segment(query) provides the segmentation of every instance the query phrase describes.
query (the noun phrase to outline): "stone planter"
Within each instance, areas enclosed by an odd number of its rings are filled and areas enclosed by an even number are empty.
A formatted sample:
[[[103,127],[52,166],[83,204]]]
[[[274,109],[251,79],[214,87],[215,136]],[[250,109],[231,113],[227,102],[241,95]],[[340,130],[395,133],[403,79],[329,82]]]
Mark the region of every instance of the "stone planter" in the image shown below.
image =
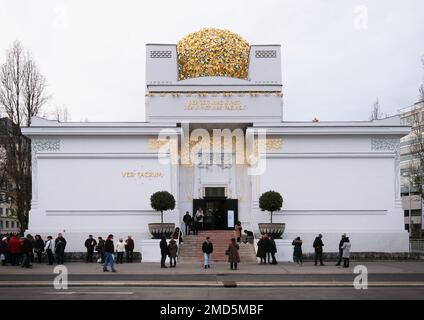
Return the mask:
[[[284,232],[285,228],[285,223],[259,223],[259,230],[262,235],[266,234],[270,235],[273,239],[280,239],[282,236]]]
[[[164,237],[169,238],[173,233],[175,229],[175,224],[173,223],[151,223],[149,224],[148,225],[149,231],[152,235],[154,239],[161,239],[162,236],[166,236]]]

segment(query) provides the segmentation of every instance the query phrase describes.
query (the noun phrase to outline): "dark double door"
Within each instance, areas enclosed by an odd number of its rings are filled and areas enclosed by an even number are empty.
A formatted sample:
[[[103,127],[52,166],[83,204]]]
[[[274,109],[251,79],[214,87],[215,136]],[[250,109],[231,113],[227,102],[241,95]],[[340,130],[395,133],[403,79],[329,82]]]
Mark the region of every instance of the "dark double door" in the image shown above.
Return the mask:
[[[232,230],[238,218],[238,199],[228,199],[224,197],[208,197],[210,198],[196,199],[193,200],[193,212],[197,212],[198,208],[203,208],[204,216],[203,229],[208,230]]]

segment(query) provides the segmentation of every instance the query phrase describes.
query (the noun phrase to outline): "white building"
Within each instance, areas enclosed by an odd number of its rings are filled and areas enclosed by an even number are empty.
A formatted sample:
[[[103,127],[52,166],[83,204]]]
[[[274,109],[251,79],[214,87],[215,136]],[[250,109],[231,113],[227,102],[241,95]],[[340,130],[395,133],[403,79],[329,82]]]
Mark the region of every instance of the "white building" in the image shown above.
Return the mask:
[[[409,127],[401,126],[399,117],[369,122],[283,122],[281,58],[281,45],[250,45],[236,34],[216,29],[203,29],[184,38],[177,45],[148,44],[146,48],[146,123],[64,123],[35,118],[30,128],[23,128],[24,134],[32,139],[33,157],[33,196],[28,233],[45,235],[64,232],[69,244],[67,250],[83,251],[83,241],[89,234],[106,236],[110,232],[117,237],[132,234],[144,257],[148,258],[148,247],[152,241],[148,231],[148,223],[160,221],[160,216],[150,208],[150,196],[154,191],[167,190],[175,196],[177,205],[174,211],[165,213],[164,221],[181,224],[184,213],[200,206],[221,215],[210,217],[210,228],[228,229],[228,210],[235,210],[234,220],[240,220],[245,228],[258,232],[258,222],[269,222],[269,214],[259,210],[258,199],[262,192],[273,190],[280,192],[284,199],[283,210],[274,214],[274,222],[286,222],[286,231],[278,246],[291,252],[291,240],[298,235],[305,239],[304,252],[311,252],[313,238],[319,233],[323,233],[327,251],[336,251],[341,233],[349,234],[354,252],[408,252],[408,235],[404,228],[399,182],[399,139],[409,133]],[[196,136],[226,128],[243,133],[246,139],[259,137],[261,147],[266,132],[266,148],[258,151],[264,161],[258,166],[250,162],[236,163],[236,150],[223,153],[224,164],[208,164],[208,157],[197,163],[193,157],[190,163],[164,164],[158,158],[158,150],[164,147],[164,138],[157,135],[165,132],[170,140],[176,139],[181,149],[188,137],[197,141]],[[165,152],[160,156],[161,160],[174,158],[172,153]]]

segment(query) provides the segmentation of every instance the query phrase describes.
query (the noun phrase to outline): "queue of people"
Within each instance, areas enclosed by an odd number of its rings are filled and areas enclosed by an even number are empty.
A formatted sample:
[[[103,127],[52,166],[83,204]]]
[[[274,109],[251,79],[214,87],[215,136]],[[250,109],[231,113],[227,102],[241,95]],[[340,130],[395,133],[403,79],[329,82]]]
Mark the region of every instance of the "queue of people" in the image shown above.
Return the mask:
[[[19,237],[17,233],[1,237],[0,244],[0,256],[1,264],[4,266],[9,264],[13,266],[20,266],[24,268],[31,268],[34,262],[42,263],[43,257],[43,252],[46,252],[49,266],[53,264],[55,260],[53,253],[56,253],[56,260],[57,264],[63,264],[66,245],[66,241],[60,232],[54,242],[52,236],[47,237],[46,241],[39,235],[32,236],[31,234],[28,234],[24,237]]]

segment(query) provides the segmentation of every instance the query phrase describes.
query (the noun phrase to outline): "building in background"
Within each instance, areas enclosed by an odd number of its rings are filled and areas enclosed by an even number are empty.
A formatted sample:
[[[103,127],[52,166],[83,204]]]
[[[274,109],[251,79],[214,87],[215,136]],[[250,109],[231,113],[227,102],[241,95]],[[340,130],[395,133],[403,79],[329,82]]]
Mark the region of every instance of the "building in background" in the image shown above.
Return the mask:
[[[422,126],[424,123],[424,102],[418,102],[413,105],[400,110],[401,121],[403,125],[408,125],[412,127],[411,133],[401,139],[400,148],[401,187],[402,203],[402,207],[404,211],[405,226],[405,230],[409,231],[411,224],[411,237],[414,238],[422,237],[422,202],[421,191],[419,185],[420,181],[424,181],[419,177],[422,170],[419,165],[420,153],[422,153],[419,147],[412,147],[416,142],[416,137],[417,133],[423,133],[419,130],[415,130],[417,126]]]

